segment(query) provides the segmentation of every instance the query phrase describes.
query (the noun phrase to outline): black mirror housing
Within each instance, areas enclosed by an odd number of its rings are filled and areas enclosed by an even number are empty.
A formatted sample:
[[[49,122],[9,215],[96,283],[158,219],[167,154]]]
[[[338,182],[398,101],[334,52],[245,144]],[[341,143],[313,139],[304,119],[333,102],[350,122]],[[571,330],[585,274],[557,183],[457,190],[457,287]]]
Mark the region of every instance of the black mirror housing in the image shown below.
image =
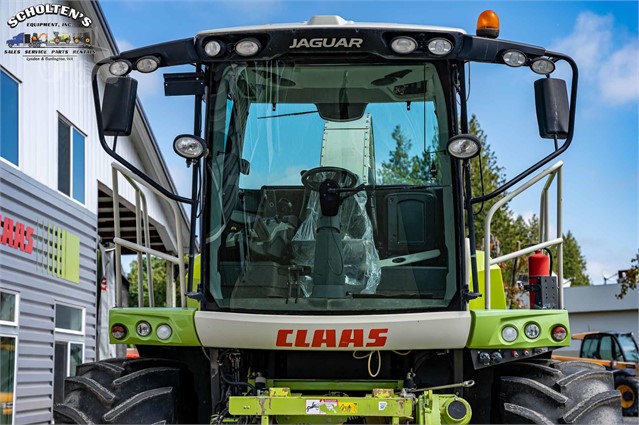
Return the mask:
[[[103,103],[101,112],[104,134],[108,136],[127,136],[131,134],[133,118],[135,109],[137,86],[137,80],[126,76],[124,77],[111,77],[106,80]]]
[[[539,133],[542,138],[549,139],[566,139],[570,131],[569,126],[569,121],[570,111],[566,83],[563,79],[543,78],[534,82],[536,109]]]

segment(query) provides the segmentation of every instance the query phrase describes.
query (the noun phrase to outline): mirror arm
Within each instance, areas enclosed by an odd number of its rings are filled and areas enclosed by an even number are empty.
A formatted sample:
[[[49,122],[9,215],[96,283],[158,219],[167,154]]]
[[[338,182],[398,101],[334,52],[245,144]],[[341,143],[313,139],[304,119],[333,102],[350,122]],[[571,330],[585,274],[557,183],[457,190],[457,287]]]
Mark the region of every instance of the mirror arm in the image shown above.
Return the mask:
[[[113,158],[119,162],[132,172],[159,191],[165,196],[175,201],[188,204],[193,205],[194,199],[180,196],[168,190],[149,177],[149,176],[114,151],[107,143],[104,135],[98,84],[98,71],[101,66],[112,62],[116,57],[110,57],[99,62],[93,67],[92,74],[92,85],[98,132],[100,144],[105,151]]]
[[[577,92],[578,82],[578,69],[576,64],[573,59],[568,56],[559,53],[551,52],[546,52],[547,56],[563,60],[567,62],[570,66],[573,74],[572,78],[570,100],[569,132],[565,141],[562,146],[510,180],[492,192],[488,194],[471,199],[472,204],[485,202],[492,199],[506,191],[532,173],[548,163],[563,153],[571,144],[574,134],[574,126],[576,111]]]

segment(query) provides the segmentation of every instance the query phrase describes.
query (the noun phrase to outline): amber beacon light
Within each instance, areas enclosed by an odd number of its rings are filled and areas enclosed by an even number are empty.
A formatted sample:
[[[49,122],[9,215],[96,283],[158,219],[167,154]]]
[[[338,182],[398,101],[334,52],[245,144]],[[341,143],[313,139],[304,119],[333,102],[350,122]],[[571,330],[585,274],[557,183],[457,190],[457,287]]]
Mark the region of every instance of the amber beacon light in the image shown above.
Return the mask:
[[[477,22],[476,33],[478,36],[490,38],[497,38],[499,35],[499,17],[494,11],[490,10],[486,10],[480,14]]]

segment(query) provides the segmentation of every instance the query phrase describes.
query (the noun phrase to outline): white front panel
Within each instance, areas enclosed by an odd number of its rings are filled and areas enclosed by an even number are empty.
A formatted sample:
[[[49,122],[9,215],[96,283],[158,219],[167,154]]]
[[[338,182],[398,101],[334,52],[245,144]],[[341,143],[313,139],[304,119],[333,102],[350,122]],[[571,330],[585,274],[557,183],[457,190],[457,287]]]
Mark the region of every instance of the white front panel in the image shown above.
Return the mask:
[[[469,311],[463,312],[443,312],[384,315],[338,316],[293,316],[233,313],[210,312],[196,312],[195,317],[196,330],[203,346],[254,349],[317,350],[396,350],[462,348],[465,346],[471,326],[471,317]]]

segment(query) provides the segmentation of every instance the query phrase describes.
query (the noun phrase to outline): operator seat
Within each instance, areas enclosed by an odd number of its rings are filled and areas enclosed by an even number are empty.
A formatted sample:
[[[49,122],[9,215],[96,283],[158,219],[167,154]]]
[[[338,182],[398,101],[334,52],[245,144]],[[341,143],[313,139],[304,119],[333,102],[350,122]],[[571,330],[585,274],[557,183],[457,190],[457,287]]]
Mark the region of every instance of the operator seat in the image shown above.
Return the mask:
[[[343,200],[340,207],[341,219],[340,235],[343,246],[343,262],[346,284],[353,293],[374,293],[381,278],[381,271],[378,254],[375,248],[372,223],[367,211],[368,198],[365,191],[359,191]],[[358,176],[359,184],[375,184],[375,174],[374,145],[371,114],[365,114],[362,118],[348,122],[327,121],[324,127],[321,152],[320,166],[345,168]],[[305,210],[305,217],[292,239],[293,262],[301,266],[314,267],[317,223],[320,216],[319,192],[311,191]],[[310,296],[313,287],[311,275],[300,276],[300,284],[305,295]]]

